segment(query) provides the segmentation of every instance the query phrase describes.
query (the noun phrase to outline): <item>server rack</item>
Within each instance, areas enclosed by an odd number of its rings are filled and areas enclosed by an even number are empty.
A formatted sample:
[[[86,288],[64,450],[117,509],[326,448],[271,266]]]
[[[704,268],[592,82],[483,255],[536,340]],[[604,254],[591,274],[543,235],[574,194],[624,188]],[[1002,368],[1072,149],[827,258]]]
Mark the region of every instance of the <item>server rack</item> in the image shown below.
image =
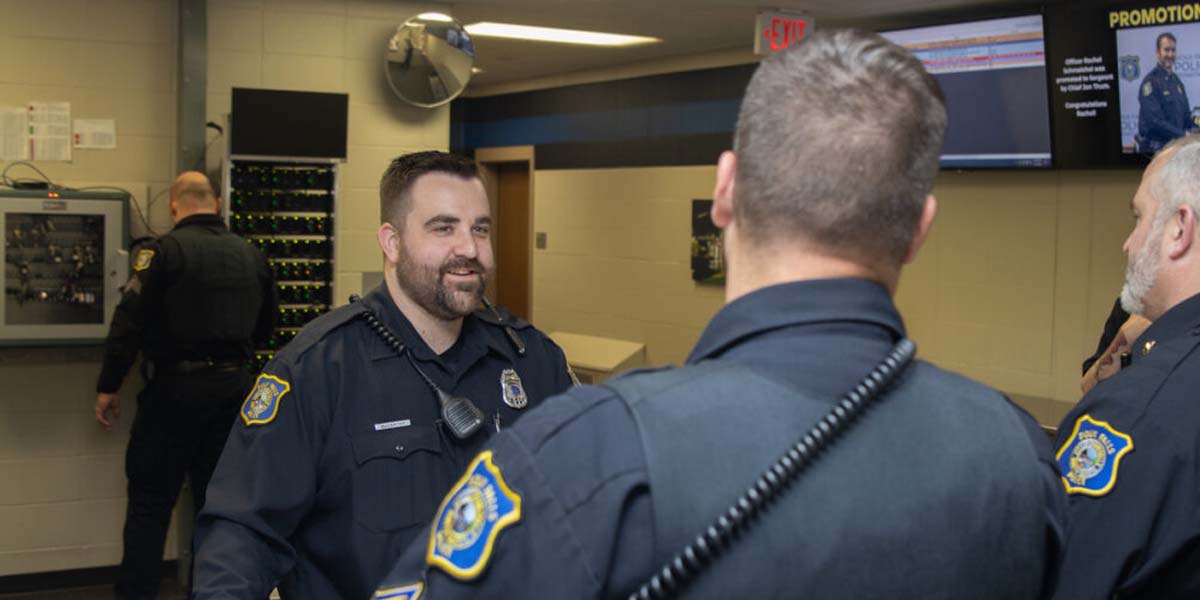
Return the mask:
[[[334,230],[339,178],[339,160],[290,157],[234,155],[225,161],[223,172],[224,214],[231,231],[240,235],[260,249],[267,257],[275,277],[280,303],[277,325],[266,347],[257,349],[249,367],[256,373],[306,324],[330,309],[333,303],[334,281],[336,272]]]

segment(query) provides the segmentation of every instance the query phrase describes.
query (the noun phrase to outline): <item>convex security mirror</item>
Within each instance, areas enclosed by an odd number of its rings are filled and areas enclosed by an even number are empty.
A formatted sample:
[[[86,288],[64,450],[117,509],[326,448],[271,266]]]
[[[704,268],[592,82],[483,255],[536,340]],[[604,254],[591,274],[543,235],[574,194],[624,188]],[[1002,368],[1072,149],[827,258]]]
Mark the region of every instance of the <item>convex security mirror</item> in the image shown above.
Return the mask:
[[[385,73],[391,89],[401,100],[420,107],[436,107],[451,101],[463,91],[471,77],[474,60],[474,49],[469,34],[450,17],[439,13],[424,13],[406,21],[389,40],[385,55]]]

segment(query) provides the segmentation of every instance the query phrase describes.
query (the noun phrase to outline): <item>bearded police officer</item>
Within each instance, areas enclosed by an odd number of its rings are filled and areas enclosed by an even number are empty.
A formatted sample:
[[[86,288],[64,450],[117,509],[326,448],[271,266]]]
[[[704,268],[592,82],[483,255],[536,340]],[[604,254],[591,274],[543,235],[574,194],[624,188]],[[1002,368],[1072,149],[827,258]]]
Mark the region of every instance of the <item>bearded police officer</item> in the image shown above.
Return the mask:
[[[1070,499],[1070,525],[1058,596],[1062,598],[1135,598],[1158,599],[1200,597],[1200,524],[1195,517],[1200,501],[1200,408],[1195,391],[1200,387],[1200,133],[1173,141],[1151,161],[1131,202],[1136,225],[1123,246],[1129,260],[1120,301],[1127,312],[1145,315],[1152,323],[1132,341],[1128,367],[1096,385],[1064,419],[1058,430],[1057,458]]]
[[[289,599],[366,598],[405,546],[416,536],[462,468],[490,436],[548,396],[564,391],[572,383],[562,351],[540,332],[503,310],[476,311],[493,268],[490,205],[473,161],[441,152],[422,152],[396,158],[381,180],[381,224],[376,235],[386,263],[385,282],[357,302],[339,308],[311,323],[267,365],[244,404],[210,488],[209,501],[197,527],[196,599],[265,598],[274,585]]]
[[[628,595],[728,509],[768,466],[891,353],[905,354],[904,326],[892,300],[902,264],[912,259],[933,222],[936,206],[931,190],[947,119],[939,87],[914,56],[873,33],[824,31],[764,60],[750,82],[739,114],[734,150],[719,157],[711,217],[723,231],[727,263],[726,305],[713,317],[683,368],[629,374],[599,387],[574,388],[566,401],[552,400],[498,437],[475,459],[444,500],[427,531],[414,542],[380,586],[375,598],[610,598]],[[736,535],[714,534],[686,560],[697,577],[691,590],[706,598],[1037,598],[1052,585],[1065,501],[1045,435],[997,391],[923,362],[899,371],[900,361],[890,359],[880,370],[898,375],[898,385],[839,437],[790,456],[747,501],[761,504],[765,488],[780,489],[782,473],[815,453],[821,457],[747,528]],[[720,538],[732,544],[721,559],[695,569]],[[853,396],[861,402],[879,385],[872,378]],[[851,414],[839,404],[839,424]]]
[[[264,255],[229,231],[218,214],[220,205],[205,174],[186,171],[171,186],[169,204],[175,227],[171,232],[135,253],[134,274],[125,287],[108,335],[103,368],[97,384],[95,418],[108,431],[120,410],[119,387],[140,349],[149,380],[140,395],[126,458],[128,497],[123,554],[116,590],[118,598],[156,598],[159,585],[164,545],[172,510],[185,476],[189,476],[196,510],[203,506],[207,485],[241,401],[251,383],[246,364],[254,348],[269,339],[277,310],[274,283]]]

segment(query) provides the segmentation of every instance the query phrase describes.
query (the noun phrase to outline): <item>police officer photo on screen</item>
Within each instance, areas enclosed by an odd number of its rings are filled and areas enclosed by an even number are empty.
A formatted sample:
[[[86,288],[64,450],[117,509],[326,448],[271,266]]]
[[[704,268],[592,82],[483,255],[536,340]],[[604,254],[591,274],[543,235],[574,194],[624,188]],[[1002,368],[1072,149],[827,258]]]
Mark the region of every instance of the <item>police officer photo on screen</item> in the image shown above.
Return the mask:
[[[1176,37],[1171,32],[1164,32],[1156,37],[1156,52],[1157,64],[1143,80],[1138,92],[1139,104],[1137,148],[1140,153],[1152,154],[1163,148],[1168,142],[1200,127],[1190,105],[1185,87],[1175,70],[1177,47]]]
[[[477,455],[441,502],[433,518],[378,587],[376,599],[665,597],[671,591],[698,598],[913,598],[1030,599],[1047,595],[1053,585],[1066,501],[1048,440],[1031,418],[994,389],[912,358],[914,350],[893,300],[903,265],[914,258],[934,220],[937,203],[931,192],[947,120],[940,86],[908,51],[871,32],[825,30],[763,60],[750,81],[738,117],[733,150],[719,157],[711,218],[724,235],[727,272],[725,305],[710,321],[683,367],[634,372],[596,387],[581,386],[531,412]]]
[[[544,399],[567,389],[572,383],[562,351],[545,335],[501,308],[480,306],[494,265],[489,202],[474,162],[464,157],[433,151],[400,156],[391,163],[380,183],[381,221],[376,238],[384,257],[384,283],[358,300],[329,312],[306,326],[264,369],[244,403],[210,487],[206,506],[197,523],[194,598],[263,600],[276,585],[284,599],[368,598],[402,550],[419,534],[458,475],[491,435],[506,428]]]
[[[205,174],[185,171],[170,186],[169,205],[175,226],[169,233],[136,251],[132,273],[114,314],[97,387],[95,418],[109,432],[122,409],[118,389],[140,350],[146,383],[139,396],[126,457],[128,501],[116,595],[120,600],[157,598],[165,542],[172,511],[186,475],[190,480],[195,510],[202,508],[208,483],[242,401],[252,382],[246,365],[254,350],[270,337],[277,309],[274,281],[264,255],[227,229],[219,214],[220,204]]]
[[[1152,323],[1132,341],[1127,367],[1097,384],[1061,422],[1056,442],[1057,459],[1069,497],[1069,530],[1058,598],[1182,599],[1200,597],[1200,522],[1196,517],[1200,501],[1200,409],[1196,391],[1200,386],[1200,134],[1192,134],[1170,143],[1151,161],[1131,202],[1136,224],[1124,244],[1128,264],[1120,301],[1127,312],[1144,315]]]

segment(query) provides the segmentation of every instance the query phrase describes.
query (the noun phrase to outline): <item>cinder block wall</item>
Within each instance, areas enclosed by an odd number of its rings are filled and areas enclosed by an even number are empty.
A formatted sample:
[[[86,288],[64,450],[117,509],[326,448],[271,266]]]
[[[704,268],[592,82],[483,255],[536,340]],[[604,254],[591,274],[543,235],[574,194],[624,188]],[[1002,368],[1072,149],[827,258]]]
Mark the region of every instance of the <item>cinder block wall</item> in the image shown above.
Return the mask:
[[[349,293],[361,291],[361,273],[380,270],[381,262],[374,237],[378,216],[377,182],[391,158],[406,151],[448,147],[448,109],[410,109],[393,98],[383,77],[381,53],[395,26],[429,6],[382,0],[210,0],[208,7],[208,120],[224,123],[233,86],[349,93],[349,157],[342,172],[336,231],[338,261],[335,297],[340,305]],[[20,106],[31,100],[70,102],[74,118],[115,118],[119,142],[116,150],[76,150],[71,163],[36,163],[55,181],[72,186],[115,185],[131,190],[142,206],[175,177],[175,81],[177,20],[174,0],[6,0],[0,26],[0,105]],[[121,393],[125,409],[116,432],[104,433],[93,421],[94,382],[100,367],[99,347],[62,349],[0,349],[0,576],[118,564],[125,504],[124,452],[140,380],[130,375]],[[150,228],[163,233],[171,227],[164,194],[149,211]],[[217,175],[224,139],[210,145],[207,168]],[[146,227],[134,216],[133,235],[145,235]],[[166,556],[175,556],[175,540],[169,539]],[[33,176],[17,167],[11,175]]]

